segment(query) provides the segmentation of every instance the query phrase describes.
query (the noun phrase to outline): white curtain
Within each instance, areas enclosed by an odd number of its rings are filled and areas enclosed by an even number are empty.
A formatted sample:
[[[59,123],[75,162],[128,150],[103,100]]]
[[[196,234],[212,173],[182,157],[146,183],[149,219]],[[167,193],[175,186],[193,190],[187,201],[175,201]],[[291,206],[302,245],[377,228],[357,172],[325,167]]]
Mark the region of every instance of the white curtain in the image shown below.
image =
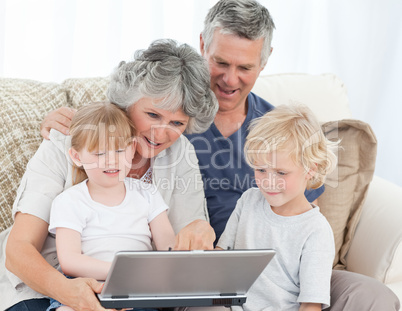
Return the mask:
[[[337,74],[345,83],[348,89],[352,113],[355,118],[368,122],[378,137],[378,152],[376,174],[402,186],[402,119],[402,20],[400,16],[402,9],[402,0],[260,0],[270,11],[276,25],[273,42],[274,51],[263,73],[303,72],[315,74],[330,72]],[[129,60],[135,50],[146,47],[154,40],[160,38],[171,38],[190,44],[198,50],[199,36],[206,12],[217,0],[4,0],[0,0],[0,76],[59,82],[71,77],[83,77],[106,76],[122,60]]]
[[[276,27],[273,41],[274,51],[266,69],[269,73],[290,72],[305,72],[316,74],[327,72],[335,73],[344,81],[347,88],[353,117],[365,121],[371,125],[378,139],[378,150],[376,168],[376,174],[402,186],[402,95],[402,0],[303,0],[268,0],[263,2],[272,14]]]
[[[164,38],[171,38],[190,44],[198,49],[199,35],[203,25],[203,17],[216,1],[161,0],[0,0],[0,72],[2,76],[60,82],[66,78],[72,77],[107,76],[121,60],[129,60],[135,50],[145,48],[155,39]]]

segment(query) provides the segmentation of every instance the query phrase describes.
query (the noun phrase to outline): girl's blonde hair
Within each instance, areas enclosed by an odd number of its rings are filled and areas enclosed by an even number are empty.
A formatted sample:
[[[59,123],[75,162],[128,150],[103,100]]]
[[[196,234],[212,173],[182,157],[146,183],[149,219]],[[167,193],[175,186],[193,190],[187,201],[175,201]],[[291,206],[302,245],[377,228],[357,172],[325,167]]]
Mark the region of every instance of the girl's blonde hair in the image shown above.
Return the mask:
[[[116,105],[109,102],[95,102],[80,108],[73,117],[70,127],[71,143],[71,147],[77,151],[85,149],[91,152],[103,149],[109,149],[113,147],[116,149],[124,149],[129,145],[133,143],[133,139],[135,135],[135,128],[125,112]],[[76,184],[86,179],[87,175],[84,169],[73,164],[73,184]]]
[[[311,168],[316,172],[308,182],[307,188],[317,189],[324,184],[326,176],[336,167],[337,159],[333,151],[339,143],[330,141],[325,137],[319,122],[312,112],[307,106],[301,105],[280,105],[260,118],[256,119],[251,123],[249,133],[246,139],[245,148],[245,157],[249,165],[253,167],[256,162],[264,163],[271,165],[268,160],[268,154],[290,148],[291,150],[289,155],[296,164],[302,165],[307,173]]]

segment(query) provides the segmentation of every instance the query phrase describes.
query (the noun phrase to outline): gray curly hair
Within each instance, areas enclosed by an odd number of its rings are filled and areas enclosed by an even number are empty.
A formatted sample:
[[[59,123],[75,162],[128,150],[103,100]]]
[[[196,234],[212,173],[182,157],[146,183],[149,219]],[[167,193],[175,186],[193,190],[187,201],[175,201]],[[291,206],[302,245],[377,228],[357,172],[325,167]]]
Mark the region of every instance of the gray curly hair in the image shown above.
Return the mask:
[[[173,112],[182,109],[184,113],[190,117],[185,133],[201,133],[207,130],[213,121],[218,108],[218,102],[213,92],[210,88],[210,76],[207,63],[203,57],[198,54],[196,50],[186,44],[179,45],[176,41],[169,39],[155,40],[146,50],[135,51],[134,60],[130,62],[121,62],[116,70],[112,73],[111,80],[107,93],[109,100],[127,111],[130,107],[143,97],[161,100],[156,107]]]
[[[260,64],[262,68],[266,64],[270,54],[272,37],[275,26],[268,10],[261,4],[254,0],[219,0],[209,11],[204,22],[204,29],[202,32],[202,37],[204,41],[204,50],[207,52],[212,42],[215,30],[219,29],[221,34],[231,34],[254,41],[264,37],[263,49],[262,47],[261,58]]]

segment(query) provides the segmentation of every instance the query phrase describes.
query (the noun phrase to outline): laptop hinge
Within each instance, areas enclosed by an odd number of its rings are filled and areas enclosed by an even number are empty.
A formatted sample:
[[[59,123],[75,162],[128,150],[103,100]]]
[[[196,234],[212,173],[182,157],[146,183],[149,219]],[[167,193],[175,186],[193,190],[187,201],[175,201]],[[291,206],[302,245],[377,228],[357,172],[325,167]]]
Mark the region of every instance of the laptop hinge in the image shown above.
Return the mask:
[[[221,293],[220,296],[237,296],[237,293]]]

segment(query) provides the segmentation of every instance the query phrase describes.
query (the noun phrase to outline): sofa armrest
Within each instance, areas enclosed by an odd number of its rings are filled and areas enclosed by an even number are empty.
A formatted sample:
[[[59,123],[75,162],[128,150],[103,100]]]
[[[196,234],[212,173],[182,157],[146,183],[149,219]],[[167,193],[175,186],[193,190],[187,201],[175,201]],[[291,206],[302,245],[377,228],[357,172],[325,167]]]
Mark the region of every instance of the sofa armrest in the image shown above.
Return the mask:
[[[402,281],[399,282],[391,283],[386,284],[388,288],[390,288],[398,297],[401,302],[402,300]]]
[[[402,281],[402,230],[401,222],[402,216],[402,188],[377,176],[376,175],[371,183],[365,203],[363,207],[362,214],[347,256],[346,255],[347,270],[373,277],[386,284],[394,283],[398,283]]]

